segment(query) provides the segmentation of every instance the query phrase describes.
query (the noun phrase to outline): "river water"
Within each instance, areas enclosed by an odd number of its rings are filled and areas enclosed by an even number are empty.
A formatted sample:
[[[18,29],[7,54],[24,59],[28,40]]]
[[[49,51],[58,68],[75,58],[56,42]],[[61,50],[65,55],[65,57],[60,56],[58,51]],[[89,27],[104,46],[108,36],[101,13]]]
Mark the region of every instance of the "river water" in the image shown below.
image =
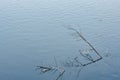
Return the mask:
[[[61,63],[70,57],[74,57],[79,54],[78,49],[83,46],[80,45],[81,42],[76,41],[71,35],[72,31],[69,30],[65,27],[71,27],[76,29],[80,31],[86,38],[100,53],[103,57],[103,60],[94,64],[92,64],[83,69],[79,75],[78,80],[120,80],[120,69],[119,71],[120,65],[120,28],[120,0],[0,0],[0,80],[53,80],[44,74],[45,75],[40,75],[39,72],[35,70],[36,66],[41,65],[54,65],[54,57],[58,61],[56,62]],[[76,80],[76,74],[77,70],[71,69],[63,76],[63,80]],[[50,74],[53,75],[55,74]]]

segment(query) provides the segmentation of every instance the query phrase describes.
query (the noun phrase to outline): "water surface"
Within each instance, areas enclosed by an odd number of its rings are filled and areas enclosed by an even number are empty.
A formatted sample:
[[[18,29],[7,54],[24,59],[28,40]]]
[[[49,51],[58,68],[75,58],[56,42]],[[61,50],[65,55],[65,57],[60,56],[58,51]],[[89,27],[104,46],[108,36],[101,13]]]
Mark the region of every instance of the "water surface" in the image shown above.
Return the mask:
[[[120,56],[119,52],[120,44],[120,31],[119,33],[120,27],[120,8],[119,10],[120,5],[120,1],[116,0],[88,0],[51,0],[6,0],[2,1],[2,0],[0,2],[0,80],[44,80],[48,79],[43,76],[39,75],[35,70],[36,65],[47,64],[53,64],[54,59],[54,55],[56,57],[58,62],[61,62],[65,60],[69,57],[73,57],[78,54],[78,51],[80,46],[79,42],[75,41],[71,35],[70,36],[71,31],[67,30],[64,26],[70,26],[79,29],[84,36],[92,43],[101,54],[103,56],[105,56],[108,50],[110,56],[109,57],[105,57],[104,60],[99,62],[84,69],[79,76],[79,79],[86,80],[96,80],[96,78],[99,80],[119,80],[120,78],[120,73],[119,69],[120,65]],[[75,79],[74,75],[76,70],[74,70],[74,69],[70,71],[72,76],[69,80],[73,80]],[[68,80],[68,75],[67,73],[64,79]]]

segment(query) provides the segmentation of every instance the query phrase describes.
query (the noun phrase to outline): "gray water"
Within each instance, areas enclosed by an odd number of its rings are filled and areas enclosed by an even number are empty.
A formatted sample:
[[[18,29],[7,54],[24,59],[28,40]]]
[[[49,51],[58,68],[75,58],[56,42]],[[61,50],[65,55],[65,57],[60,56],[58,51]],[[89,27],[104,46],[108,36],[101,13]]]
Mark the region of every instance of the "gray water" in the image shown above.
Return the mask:
[[[54,57],[56,57],[58,62],[62,62],[69,57],[73,57],[78,54],[78,51],[80,46],[79,42],[75,41],[71,35],[71,31],[70,31],[64,27],[69,26],[78,29],[100,53],[105,59],[95,64],[89,66],[82,70],[79,76],[79,80],[120,80],[120,41],[120,1],[118,0],[0,0],[0,80],[50,80],[49,76],[41,75],[35,70],[35,66],[44,64],[47,65],[54,65]],[[77,70],[72,69],[70,70],[71,76],[70,78],[68,73],[63,79],[70,80],[75,80],[75,76]],[[105,57],[106,53],[110,56]]]

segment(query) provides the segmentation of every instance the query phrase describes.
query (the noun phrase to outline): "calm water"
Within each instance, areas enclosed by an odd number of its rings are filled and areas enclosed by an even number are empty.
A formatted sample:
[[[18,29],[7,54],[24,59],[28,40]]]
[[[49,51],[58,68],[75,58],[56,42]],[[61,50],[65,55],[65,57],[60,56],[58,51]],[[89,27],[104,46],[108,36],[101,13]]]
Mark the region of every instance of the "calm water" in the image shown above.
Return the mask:
[[[84,36],[92,43],[101,54],[104,58],[105,59],[95,64],[89,66],[82,70],[79,76],[79,80],[115,80],[120,80],[120,69],[119,71],[120,65],[120,22],[120,1],[118,0],[63,0],[0,0],[0,80],[50,80],[48,77],[47,79],[45,75],[42,76],[38,74],[40,73],[34,70],[37,65],[46,64],[44,65],[50,64],[54,65],[54,57],[56,57],[58,62],[62,62],[68,58],[69,57],[73,57],[78,54],[78,51],[80,46],[79,42],[75,41],[71,35],[71,31],[70,31],[64,27],[66,26],[70,26],[79,29]],[[75,75],[76,70],[72,69],[70,70],[71,77],[68,78],[69,75],[64,76],[64,80],[75,80]],[[109,57],[105,57],[106,54],[109,54]]]

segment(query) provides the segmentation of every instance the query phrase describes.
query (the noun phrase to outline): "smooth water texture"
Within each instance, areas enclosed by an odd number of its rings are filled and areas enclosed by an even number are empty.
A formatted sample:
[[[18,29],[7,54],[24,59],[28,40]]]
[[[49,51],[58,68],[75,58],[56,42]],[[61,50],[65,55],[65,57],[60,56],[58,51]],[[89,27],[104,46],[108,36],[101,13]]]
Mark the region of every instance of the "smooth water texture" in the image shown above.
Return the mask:
[[[118,0],[0,0],[0,80],[50,80],[49,76],[41,75],[35,69],[37,65],[43,65],[41,64],[50,65],[54,65],[54,57],[56,57],[58,62],[63,62],[69,57],[75,57],[78,53],[79,47],[81,47],[80,42],[75,41],[71,35],[72,31],[70,31],[65,27],[69,27],[77,28],[87,39],[100,53],[105,59],[97,63],[89,66],[82,70],[79,76],[79,80],[120,80],[120,41],[120,1]],[[64,80],[74,80],[77,78],[74,76],[78,70],[70,69],[71,78],[68,73],[64,76]],[[110,56],[105,57],[106,53]]]

